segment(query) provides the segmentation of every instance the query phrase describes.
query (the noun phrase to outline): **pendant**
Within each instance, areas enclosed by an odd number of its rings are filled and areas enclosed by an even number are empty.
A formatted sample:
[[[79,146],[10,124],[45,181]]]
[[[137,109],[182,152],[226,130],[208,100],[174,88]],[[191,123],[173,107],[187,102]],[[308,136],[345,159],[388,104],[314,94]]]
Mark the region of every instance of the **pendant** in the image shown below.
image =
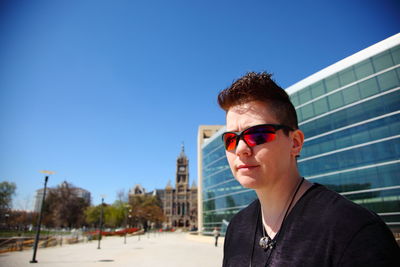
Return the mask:
[[[275,245],[275,241],[273,241],[269,236],[265,236],[260,239],[259,244],[263,249],[272,249]]]

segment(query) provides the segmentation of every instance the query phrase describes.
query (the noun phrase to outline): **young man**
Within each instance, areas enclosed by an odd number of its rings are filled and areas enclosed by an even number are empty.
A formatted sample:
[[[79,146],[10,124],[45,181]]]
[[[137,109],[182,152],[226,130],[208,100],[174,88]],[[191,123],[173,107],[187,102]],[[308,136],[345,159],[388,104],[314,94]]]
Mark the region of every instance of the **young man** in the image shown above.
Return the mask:
[[[301,177],[298,171],[296,159],[300,154],[304,140],[304,135],[298,128],[296,112],[286,92],[271,80],[271,75],[266,73],[248,73],[218,95],[219,106],[226,111],[226,124],[227,132],[222,135],[229,164],[234,176],[244,187],[254,189],[258,199],[234,216],[229,225],[225,237],[223,266],[390,266],[400,266],[400,250],[392,234],[383,221],[375,214],[359,206],[319,184],[313,184]]]

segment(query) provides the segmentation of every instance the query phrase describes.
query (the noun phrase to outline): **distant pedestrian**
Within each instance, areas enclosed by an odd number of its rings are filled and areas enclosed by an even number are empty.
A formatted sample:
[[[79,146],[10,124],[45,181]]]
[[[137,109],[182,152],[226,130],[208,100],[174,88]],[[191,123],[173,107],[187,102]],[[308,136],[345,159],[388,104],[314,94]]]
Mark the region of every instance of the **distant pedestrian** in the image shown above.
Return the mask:
[[[220,236],[220,232],[219,232],[217,227],[215,227],[213,231],[213,235],[215,238],[215,247],[217,247],[218,243],[218,237]]]

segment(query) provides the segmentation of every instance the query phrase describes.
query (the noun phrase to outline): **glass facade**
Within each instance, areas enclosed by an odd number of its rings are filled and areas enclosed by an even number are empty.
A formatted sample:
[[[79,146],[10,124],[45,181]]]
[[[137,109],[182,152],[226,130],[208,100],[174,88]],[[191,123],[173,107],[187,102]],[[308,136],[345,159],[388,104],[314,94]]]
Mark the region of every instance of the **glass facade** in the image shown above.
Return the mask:
[[[301,174],[311,181],[320,183],[340,193],[355,202],[378,213],[392,229],[400,226],[400,53],[400,45],[373,56],[301,89],[290,95],[297,110],[300,128],[304,133],[306,137],[301,157],[298,161]]]
[[[288,88],[288,92],[297,111],[300,129],[304,132],[306,138],[301,155],[298,161],[300,172],[307,180],[325,185],[357,203],[378,213],[392,229],[400,228],[400,56],[400,44],[395,45],[350,64],[344,68],[330,68],[330,73],[322,78],[296,88]],[[225,129],[222,129],[203,145],[202,191],[204,231],[211,231],[215,226],[224,228],[224,221],[228,222],[232,216],[257,197],[253,191],[243,188],[234,179],[229,168],[220,136]]]

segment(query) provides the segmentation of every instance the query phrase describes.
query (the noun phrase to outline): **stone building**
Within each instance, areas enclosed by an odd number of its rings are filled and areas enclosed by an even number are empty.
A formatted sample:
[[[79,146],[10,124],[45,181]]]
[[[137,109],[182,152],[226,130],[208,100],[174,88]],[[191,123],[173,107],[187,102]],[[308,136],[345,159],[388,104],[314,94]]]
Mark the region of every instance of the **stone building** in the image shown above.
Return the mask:
[[[131,202],[131,199],[138,195],[145,195],[146,193],[146,189],[139,184],[137,184],[129,190],[128,195],[129,202]]]
[[[161,205],[161,208],[163,208],[164,203],[164,199],[165,189],[154,189],[153,191],[147,192],[145,188],[141,185],[139,184],[137,184],[129,190],[128,195],[128,202],[132,202],[132,199],[136,196],[144,195],[157,197]]]
[[[164,191],[163,204],[163,208],[166,219],[166,223],[168,227],[191,229],[197,229],[197,187],[194,182],[190,187],[189,184],[189,161],[184,151],[184,146],[182,146],[182,150],[177,160],[176,167],[175,188],[172,187],[169,181]]]

